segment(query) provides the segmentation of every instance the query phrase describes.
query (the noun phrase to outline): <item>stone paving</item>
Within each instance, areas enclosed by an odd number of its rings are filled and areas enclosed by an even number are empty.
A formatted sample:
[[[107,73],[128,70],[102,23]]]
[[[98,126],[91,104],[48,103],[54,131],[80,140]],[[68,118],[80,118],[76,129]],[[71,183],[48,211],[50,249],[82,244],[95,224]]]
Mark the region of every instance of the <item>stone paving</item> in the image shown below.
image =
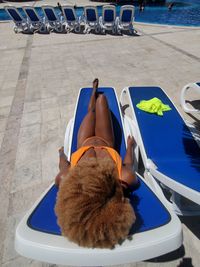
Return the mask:
[[[97,76],[100,80],[100,85],[115,87],[118,95],[123,87],[130,85],[154,85],[162,87],[174,101],[184,118],[198,127],[200,118],[198,115],[186,115],[181,108],[179,100],[182,87],[189,82],[199,81],[200,59],[200,28],[190,28],[135,24],[139,36],[127,36],[99,35],[91,34],[87,35],[70,33],[71,34],[38,34],[30,35],[13,33],[11,22],[0,22],[0,177],[1,181],[0,200],[0,266],[6,267],[14,266],[51,267],[56,265],[48,264],[24,258],[17,254],[14,249],[14,234],[16,226],[25,213],[54,179],[58,169],[58,149],[63,143],[65,128],[68,120],[72,117],[79,88],[91,85],[92,80]],[[200,217],[181,217],[184,235],[184,242],[182,247],[174,252],[152,260],[124,265],[124,267],[194,266],[198,267],[200,260]],[[35,1],[25,3],[37,6],[45,3],[45,1]],[[199,96],[192,92],[189,99],[197,100]],[[80,5],[89,4],[88,0],[79,0]],[[56,5],[56,1],[49,0],[48,4]],[[78,4],[72,0],[66,3]],[[6,4],[0,2],[0,9]],[[20,6],[23,2],[14,4]],[[67,1],[59,1],[63,4]]]

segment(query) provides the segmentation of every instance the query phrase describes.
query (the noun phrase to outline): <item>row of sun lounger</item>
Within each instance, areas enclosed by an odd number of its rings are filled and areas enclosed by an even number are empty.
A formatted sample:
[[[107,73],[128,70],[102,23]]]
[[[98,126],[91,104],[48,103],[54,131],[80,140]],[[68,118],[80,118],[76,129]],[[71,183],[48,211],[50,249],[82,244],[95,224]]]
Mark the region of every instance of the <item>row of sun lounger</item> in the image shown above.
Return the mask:
[[[113,249],[91,249],[81,247],[61,236],[60,228],[57,224],[54,209],[58,189],[53,183],[25,216],[17,228],[15,239],[15,248],[20,254],[29,258],[56,264],[62,264],[74,266],[98,266],[122,264],[144,260],[159,256],[179,248],[182,243],[182,232],[181,223],[176,214],[187,215],[200,214],[200,178],[199,174],[200,160],[200,148],[180,114],[171,100],[161,88],[149,86],[141,87],[132,86],[124,89],[121,94],[119,104],[114,87],[98,87],[98,92],[106,96],[112,116],[118,154],[123,158],[125,154],[126,146],[125,141],[130,133],[134,136],[140,151],[146,173],[146,179],[136,173],[141,185],[130,194],[130,201],[136,213],[136,222],[130,232],[133,238],[124,242]],[[77,135],[80,124],[86,113],[90,97],[92,93],[92,88],[82,88],[79,93],[74,116],[67,125],[64,144],[65,153],[68,158],[77,148]],[[142,111],[136,107],[141,100],[147,100],[153,97],[157,97],[171,109],[161,116]],[[172,195],[170,203],[163,193],[162,189],[168,189]],[[187,197],[189,206],[185,205]],[[120,105],[124,113],[122,116]],[[126,110],[122,108],[128,106]]]
[[[71,31],[80,32],[82,28],[84,33],[89,33],[92,29],[97,33],[105,33],[105,31],[112,31],[113,35],[114,33],[120,34],[122,30],[129,31],[132,35],[134,32],[133,24],[134,18],[134,6],[130,5],[125,5],[121,7],[119,16],[116,16],[116,9],[114,5],[106,5],[102,7],[102,16],[99,17],[97,7],[91,6],[85,6],[83,12],[82,16],[77,16],[74,6],[65,5],[60,8],[60,14],[57,14],[53,6],[42,6],[43,16],[39,15],[34,7],[30,6],[25,6],[22,8],[26,16],[26,18],[22,16],[16,7],[12,6],[6,6],[4,7],[14,22],[15,23],[14,30],[16,33],[20,31],[25,33],[44,32],[49,32],[53,31],[60,32],[69,32]]]

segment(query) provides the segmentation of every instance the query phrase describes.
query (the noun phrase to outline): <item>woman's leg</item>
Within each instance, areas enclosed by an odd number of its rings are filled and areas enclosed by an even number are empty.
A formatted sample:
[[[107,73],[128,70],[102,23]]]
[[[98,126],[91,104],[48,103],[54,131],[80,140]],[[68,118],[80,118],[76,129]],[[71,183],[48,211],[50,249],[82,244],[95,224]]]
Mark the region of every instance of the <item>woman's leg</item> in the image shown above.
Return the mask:
[[[96,110],[96,90],[98,87],[98,79],[95,79],[93,82],[93,90],[88,107],[88,112],[84,118],[80,126],[78,133],[77,147],[80,148],[83,142],[88,138],[95,135],[95,124],[96,114],[95,116]]]
[[[111,115],[106,97],[105,95],[99,95],[96,101],[96,120],[95,131],[95,135],[100,137],[104,139],[108,142],[111,147],[114,147],[115,142],[114,138],[114,134],[112,120]]]

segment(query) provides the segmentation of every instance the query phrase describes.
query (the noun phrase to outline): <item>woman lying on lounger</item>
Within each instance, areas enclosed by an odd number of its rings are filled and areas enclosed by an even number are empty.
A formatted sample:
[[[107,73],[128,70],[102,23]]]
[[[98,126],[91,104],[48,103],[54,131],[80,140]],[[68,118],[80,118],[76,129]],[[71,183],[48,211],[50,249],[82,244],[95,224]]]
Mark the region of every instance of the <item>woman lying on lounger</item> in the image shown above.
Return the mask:
[[[70,240],[75,242],[82,246],[90,247],[113,248],[116,244],[120,243],[128,236],[130,229],[136,218],[132,207],[124,193],[129,187],[137,184],[137,180],[135,175],[132,170],[133,164],[133,157],[132,153],[134,141],[129,135],[127,142],[127,149],[123,164],[120,156],[115,149],[115,143],[111,116],[106,97],[102,94],[97,94],[98,82],[96,78],[93,83],[93,90],[89,104],[88,111],[79,128],[77,144],[78,150],[71,155],[71,160],[69,163],[61,147],[60,152],[60,161],[59,166],[60,172],[54,181],[59,188],[55,210],[58,218],[58,223],[61,228],[62,234]]]

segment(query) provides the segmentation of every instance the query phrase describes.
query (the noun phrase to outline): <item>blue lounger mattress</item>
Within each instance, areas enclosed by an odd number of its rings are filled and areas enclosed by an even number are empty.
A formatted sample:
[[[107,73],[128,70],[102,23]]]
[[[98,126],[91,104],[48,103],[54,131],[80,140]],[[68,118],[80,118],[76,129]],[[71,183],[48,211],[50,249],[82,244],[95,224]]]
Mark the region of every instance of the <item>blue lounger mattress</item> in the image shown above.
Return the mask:
[[[129,91],[131,100],[140,133],[147,159],[151,159],[156,166],[156,170],[175,182],[173,189],[182,195],[184,191],[179,191],[181,187],[177,184],[183,185],[185,189],[188,188],[195,194],[195,199],[190,199],[200,204],[200,180],[200,148],[177,110],[163,90],[158,87],[129,87]],[[142,100],[148,100],[155,97],[159,98],[165,104],[169,105],[172,109],[170,111],[164,112],[163,116],[160,116],[143,111],[137,108],[136,105]],[[161,182],[165,182],[163,178]],[[168,187],[171,183],[167,183]]]
[[[137,218],[136,222],[133,226],[131,233],[137,233],[146,231],[151,230],[157,228],[166,224],[171,220],[171,216],[165,207],[162,203],[157,197],[141,179],[139,188],[133,192],[130,197],[133,206],[136,213]],[[57,187],[53,185],[44,197],[31,214],[28,219],[27,223],[29,227],[35,230],[52,234],[60,235],[60,229],[57,223],[56,216],[54,212],[54,208],[56,200]],[[108,101],[109,107],[111,111],[116,141],[117,146],[116,147],[122,158],[124,158],[126,149],[125,145],[125,141],[123,133],[122,126],[121,117],[117,100],[115,94],[114,90],[111,88],[99,88],[98,92],[106,95]],[[92,88],[83,88],[80,93],[79,101],[78,101],[76,114],[75,118],[73,135],[72,142],[71,152],[75,152],[77,145],[77,135],[80,124],[87,112],[88,104],[92,92]]]

